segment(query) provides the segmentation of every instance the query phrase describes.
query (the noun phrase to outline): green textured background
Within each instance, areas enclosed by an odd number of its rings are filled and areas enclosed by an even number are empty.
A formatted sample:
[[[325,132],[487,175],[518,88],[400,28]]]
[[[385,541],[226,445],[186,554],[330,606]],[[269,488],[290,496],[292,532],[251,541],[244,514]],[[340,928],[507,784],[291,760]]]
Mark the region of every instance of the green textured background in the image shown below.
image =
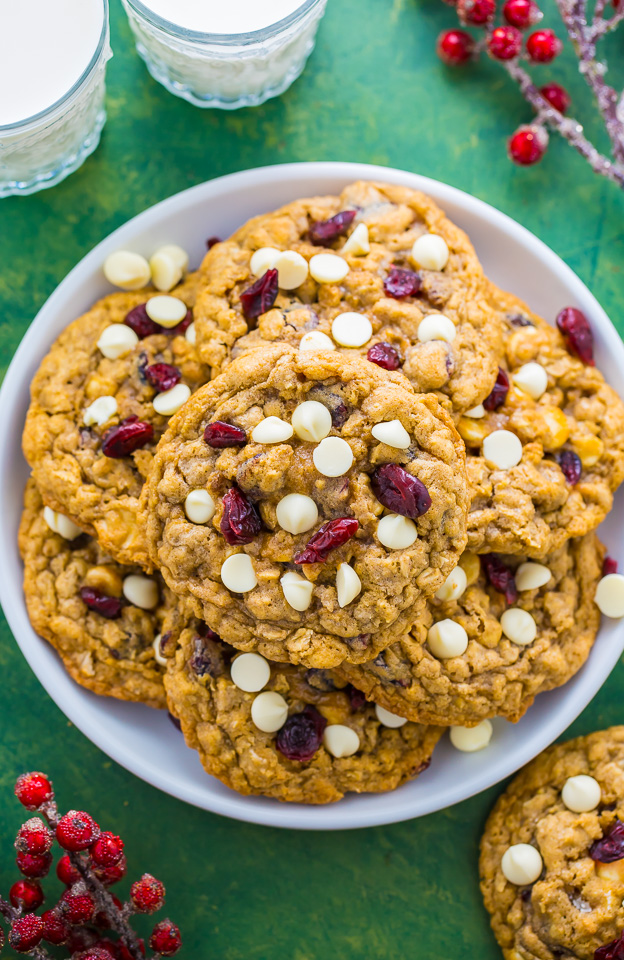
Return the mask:
[[[493,63],[455,74],[440,66],[433,51],[438,31],[454,23],[453,11],[437,0],[331,0],[305,75],[285,95],[256,109],[231,113],[198,110],[168,94],[150,79],[135,52],[119,0],[111,0],[113,58],[108,69],[108,122],[100,148],[84,167],[59,187],[36,196],[0,201],[0,351],[3,370],[34,314],[71,267],[114,228],[153,203],[200,181],[258,165],[307,160],[352,160],[396,166],[438,178],[486,200],[523,223],[560,254],[592,289],[621,330],[624,194],[598,177],[556,136],[543,163],[527,171],[512,167],[504,157],[504,138],[530,114],[513,85]],[[115,765],[73,728],[36,682],[2,621],[0,650],[0,890],[15,880],[10,844],[21,814],[10,793],[17,773],[28,768],[46,769],[54,778],[62,805],[87,807],[104,826],[124,834],[133,871],[148,869],[163,878],[169,890],[168,911],[184,929],[186,958],[220,960],[348,960],[365,957],[377,960],[499,958],[478,894],[476,863],[478,836],[497,789],[433,816],[395,826],[335,834],[304,834],[244,825],[204,813],[164,796]],[[572,730],[586,732],[621,721],[622,663]],[[566,83],[591,136],[601,133],[570,51],[552,66],[542,68],[539,75]],[[610,39],[611,60],[621,57],[623,33]]]

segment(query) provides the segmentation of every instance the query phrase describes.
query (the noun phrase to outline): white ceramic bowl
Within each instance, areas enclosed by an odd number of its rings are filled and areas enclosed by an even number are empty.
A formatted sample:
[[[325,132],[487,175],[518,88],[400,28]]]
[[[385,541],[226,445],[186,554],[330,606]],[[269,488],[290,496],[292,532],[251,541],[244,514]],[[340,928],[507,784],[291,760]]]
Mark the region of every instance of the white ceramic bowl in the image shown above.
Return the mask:
[[[541,696],[517,725],[497,720],[492,744],[482,752],[464,755],[453,749],[445,736],[436,750],[431,768],[415,781],[389,794],[352,796],[325,808],[290,805],[262,798],[241,797],[204,773],[195,753],[187,749],[165,713],[92,695],[72,682],[52,649],[31,629],[22,595],[22,572],[16,542],[23,487],[28,472],[19,446],[29,395],[29,383],[51,342],[69,322],[110,290],[100,270],[107,254],[124,247],[148,255],[161,244],[175,242],[189,250],[192,262],[199,263],[205,251],[206,236],[226,236],[248,218],[302,196],[337,192],[354,179],[380,179],[417,188],[429,193],[470,236],[488,275],[499,285],[523,297],[551,322],[562,305],[577,305],[589,315],[595,335],[597,362],[611,384],[624,394],[624,346],[603,310],[578,277],[547,247],[524,228],[486,204],[444,184],[413,174],[386,168],[337,162],[281,165],[230,175],[185,191],[140,214],[96,247],[65,279],[43,307],[24,338],[12,362],[0,394],[0,600],[12,630],[28,662],[46,690],[73,723],[109,756],[149,783],[191,804],[234,818],[274,826],[307,829],[357,828],[409,819],[444,808],[489,787],[522,766],[560,735],[593,697],[618,660],[624,645],[624,628],[616,621],[604,620],[588,662],[576,677],[561,689]],[[624,496],[620,495],[601,533],[611,552],[624,567],[624,544],[618,533],[624,523]]]

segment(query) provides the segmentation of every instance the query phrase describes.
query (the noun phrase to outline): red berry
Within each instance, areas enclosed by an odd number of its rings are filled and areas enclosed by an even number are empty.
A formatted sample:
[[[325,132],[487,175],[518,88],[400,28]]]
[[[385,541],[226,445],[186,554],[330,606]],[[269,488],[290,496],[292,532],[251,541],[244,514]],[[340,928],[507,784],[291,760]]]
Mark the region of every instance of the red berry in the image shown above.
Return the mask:
[[[214,421],[205,428],[204,435],[204,441],[211,447],[217,449],[221,449],[233,446],[244,446],[247,442],[247,433],[241,428],[222,421]]]
[[[328,246],[339,236],[344,234],[355,218],[357,211],[353,210],[345,210],[326,220],[314,222],[309,229],[308,238],[313,245]]]
[[[499,26],[494,29],[489,36],[487,41],[489,54],[495,59],[505,61],[511,60],[515,58],[520,54],[522,43],[522,34],[516,27],[510,26]]]
[[[606,944],[596,949],[593,955],[593,960],[621,960],[624,956],[624,932],[618,936],[618,937]],[[617,2],[614,1],[613,5],[617,10]]]
[[[565,449],[555,454],[555,460],[558,464],[567,482],[572,486],[576,485],[580,480],[582,473],[582,464],[578,455],[573,450]]]
[[[65,854],[58,860],[56,868],[57,876],[61,882],[68,886],[70,886],[78,882],[82,879],[81,875],[71,862],[69,855]]]
[[[385,369],[390,371],[398,369],[401,365],[401,361],[397,349],[387,342],[380,342],[370,347],[367,353],[367,359],[371,362]]]
[[[561,85],[554,83],[549,83],[540,88],[541,95],[557,110],[564,115],[569,108],[571,99],[567,91]]]
[[[511,160],[516,164],[526,166],[535,164],[541,160],[546,150],[548,143],[548,135],[545,129],[538,125],[523,125],[511,136],[508,142],[508,153]]]
[[[115,960],[115,954],[104,946],[95,944],[84,951],[73,955],[73,960]],[[114,946],[112,941],[110,946]]]
[[[19,880],[11,886],[9,893],[9,899],[14,907],[23,909],[26,912],[35,911],[44,901],[44,895],[41,887],[39,883],[33,880]]]
[[[518,594],[514,575],[512,571],[497,554],[489,554],[481,557],[482,566],[490,584],[498,591],[504,594],[507,605],[513,605],[517,600]]]
[[[146,367],[144,371],[145,377],[149,384],[155,388],[160,392],[164,392],[173,388],[181,379],[182,374],[178,367],[165,363],[156,363]]]
[[[34,914],[29,914],[14,921],[9,931],[8,938],[9,945],[18,953],[28,953],[39,944],[43,936],[44,924],[42,918]]]
[[[70,928],[61,917],[57,907],[43,913],[42,918],[44,924],[43,939],[52,944],[59,945],[66,942],[70,934]]]
[[[330,551],[344,544],[355,535],[359,527],[359,522],[354,518],[339,518],[326,522],[310,539],[303,550],[294,556],[293,562],[297,564],[322,563],[326,561]]]
[[[164,957],[174,956],[178,952],[182,945],[182,941],[179,929],[169,919],[165,919],[155,926],[149,941],[150,948]]]
[[[247,498],[238,488],[233,487],[223,496],[223,513],[220,524],[220,529],[227,543],[231,545],[240,545],[252,542],[262,529],[261,519],[252,503]]]
[[[491,412],[497,409],[504,404],[509,390],[509,379],[505,370],[499,368],[496,382],[491,392],[482,403],[486,410]]]
[[[87,812],[71,810],[59,820],[56,831],[56,839],[63,848],[72,852],[84,850],[91,846],[100,834],[100,829],[91,816]]]
[[[277,734],[275,743],[278,750],[289,760],[300,762],[310,761],[321,745],[324,731],[328,721],[319,713],[315,707],[308,705],[300,712],[290,716]]]
[[[134,955],[130,953],[130,952],[124,943],[121,940],[116,943],[117,952],[116,956],[118,960],[134,960]],[[143,956],[145,956],[145,947],[143,939],[139,938],[138,943],[140,949]]]
[[[543,18],[543,14],[537,5],[533,0],[506,0],[502,9],[503,16],[507,23],[522,30],[537,23]]]
[[[124,322],[127,325],[135,332],[140,339],[150,336],[161,334],[164,332],[163,328],[157,324],[150,318],[147,312],[145,302],[130,311],[126,316]]]
[[[472,58],[475,44],[473,38],[465,31],[458,29],[452,29],[443,32],[439,35],[436,48],[439,58],[446,64],[452,66],[456,66],[464,64]]]
[[[43,773],[30,773],[26,774],[22,774],[18,779],[15,786],[15,794],[18,800],[29,810],[34,810],[53,799],[54,795],[51,781]]]
[[[153,439],[154,428],[150,423],[139,421],[137,415],[132,415],[107,431],[102,440],[101,448],[104,455],[110,458],[117,459],[123,458],[143,447]]]
[[[206,245],[208,250],[212,249],[212,247],[221,242],[220,238],[216,236],[210,236],[206,241]]]
[[[593,354],[593,334],[588,320],[584,313],[579,309],[571,307],[566,307],[558,315],[555,323],[565,339],[568,350],[585,364],[591,366],[595,365]]]
[[[483,25],[491,22],[495,16],[496,10],[496,4],[495,0],[457,0],[457,10],[461,21],[468,24],[475,25]]]
[[[4,932],[1,927],[0,930],[0,949],[1,951],[4,946],[5,942],[5,936]]]
[[[93,869],[95,874],[102,883],[108,887],[120,881],[126,875],[127,869],[127,862],[125,856],[122,856],[121,860],[113,866],[101,868],[95,865]]]
[[[411,475],[402,467],[396,464],[384,464],[376,469],[371,478],[371,485],[376,497],[382,504],[393,512],[412,519],[416,519],[428,511],[431,505],[431,498],[426,487],[421,480]]]
[[[534,63],[549,63],[561,52],[563,45],[561,41],[551,29],[541,29],[533,33],[527,38],[526,45],[527,54],[530,60]]]
[[[31,853],[36,855],[48,853],[51,848],[53,840],[51,831],[41,818],[35,816],[23,824],[19,831],[15,842],[15,846],[18,851]]]
[[[96,907],[95,901],[87,889],[84,883],[80,882],[64,892],[59,902],[59,907],[63,918],[69,925],[82,925],[90,922],[94,915]]]
[[[618,568],[618,564],[617,560],[609,556],[605,556],[603,563],[602,574],[604,576],[611,574],[617,573]]]
[[[25,852],[18,851],[16,858],[16,864],[19,870],[26,876],[32,878],[40,878],[45,877],[48,873],[53,859],[51,853],[35,855]]]
[[[386,295],[395,299],[403,299],[412,296],[416,296],[420,289],[421,285],[421,279],[418,273],[406,268],[401,268],[393,266],[390,271],[384,282],[384,291]]]
[[[101,833],[90,849],[90,856],[93,863],[103,867],[113,866],[119,862],[123,855],[124,844],[120,837],[107,831]]]
[[[607,834],[600,839],[593,842],[589,850],[590,857],[595,861],[606,863],[610,863],[624,859],[624,823],[616,818],[609,830]]]
[[[240,295],[240,300],[243,313],[246,319],[251,320],[257,318],[272,308],[278,294],[278,270],[269,268],[265,273]]]
[[[104,911],[100,911],[95,917],[93,922],[96,927],[107,929],[111,929],[110,922],[110,918]],[[111,894],[111,898],[117,909],[122,911],[123,905],[119,898]]]
[[[156,912],[163,907],[165,898],[165,888],[161,881],[149,874],[144,874],[141,879],[132,884],[130,894],[132,903],[135,910],[140,913],[151,914]]]
[[[108,619],[117,619],[121,616],[122,608],[122,602],[119,598],[111,597],[92,587],[84,586],[79,591],[80,597],[88,608],[93,611]]]

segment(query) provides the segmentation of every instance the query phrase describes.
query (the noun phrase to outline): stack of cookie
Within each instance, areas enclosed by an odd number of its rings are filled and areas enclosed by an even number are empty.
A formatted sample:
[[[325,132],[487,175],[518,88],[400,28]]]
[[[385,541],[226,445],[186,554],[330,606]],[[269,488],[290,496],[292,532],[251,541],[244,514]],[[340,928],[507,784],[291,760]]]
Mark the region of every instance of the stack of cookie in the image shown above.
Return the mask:
[[[589,325],[577,310],[563,311],[558,332],[487,280],[469,240],[428,197],[404,188],[360,181],[336,196],[302,200],[246,224],[229,240],[212,246],[199,271],[182,279],[187,260],[178,247],[159,252],[152,262],[153,287],[113,294],[68,327],[49,352],[33,382],[23,447],[32,470],[20,534],[28,606],[34,627],[57,648],[73,678],[96,692],[168,707],[207,770],[238,791],[315,804],[336,800],[346,792],[390,790],[424,770],[446,726],[459,750],[475,750],[489,743],[494,715],[517,721],[539,692],[565,683],[584,663],[597,633],[601,610],[624,615],[624,579],[609,565],[603,578],[604,550],[593,532],[610,508],[614,491],[624,476],[624,406],[594,366]],[[118,253],[106,274],[126,288],[141,283],[141,257]]]

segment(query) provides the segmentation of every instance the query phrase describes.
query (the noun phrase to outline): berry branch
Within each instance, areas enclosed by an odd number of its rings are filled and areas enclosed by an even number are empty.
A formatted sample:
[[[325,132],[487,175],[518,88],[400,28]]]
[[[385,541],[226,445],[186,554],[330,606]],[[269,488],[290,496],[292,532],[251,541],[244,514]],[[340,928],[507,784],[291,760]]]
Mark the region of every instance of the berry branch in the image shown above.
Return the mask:
[[[438,37],[437,53],[447,65],[459,66],[475,60],[484,52],[503,65],[535,112],[535,120],[518,128],[508,141],[508,155],[517,164],[527,166],[540,162],[548,146],[548,129],[556,131],[587,160],[594,171],[624,188],[624,91],[620,94],[606,82],[607,64],[596,55],[596,43],[624,19],[624,1],[612,0],[616,12],[605,18],[606,0],[595,0],[593,16],[589,18],[586,0],[556,0],[562,21],[579,61],[579,70],[593,94],[611,144],[612,158],[603,155],[584,134],[582,124],[567,115],[571,100],[566,90],[558,84],[550,83],[538,88],[522,61],[530,65],[551,63],[563,49],[562,42],[551,29],[536,29],[525,38],[523,32],[535,26],[544,16],[534,0],[506,0],[502,8],[504,24],[495,27],[496,0],[448,0],[456,9],[461,25],[480,28],[482,35],[478,41],[464,29],[446,30]]]

